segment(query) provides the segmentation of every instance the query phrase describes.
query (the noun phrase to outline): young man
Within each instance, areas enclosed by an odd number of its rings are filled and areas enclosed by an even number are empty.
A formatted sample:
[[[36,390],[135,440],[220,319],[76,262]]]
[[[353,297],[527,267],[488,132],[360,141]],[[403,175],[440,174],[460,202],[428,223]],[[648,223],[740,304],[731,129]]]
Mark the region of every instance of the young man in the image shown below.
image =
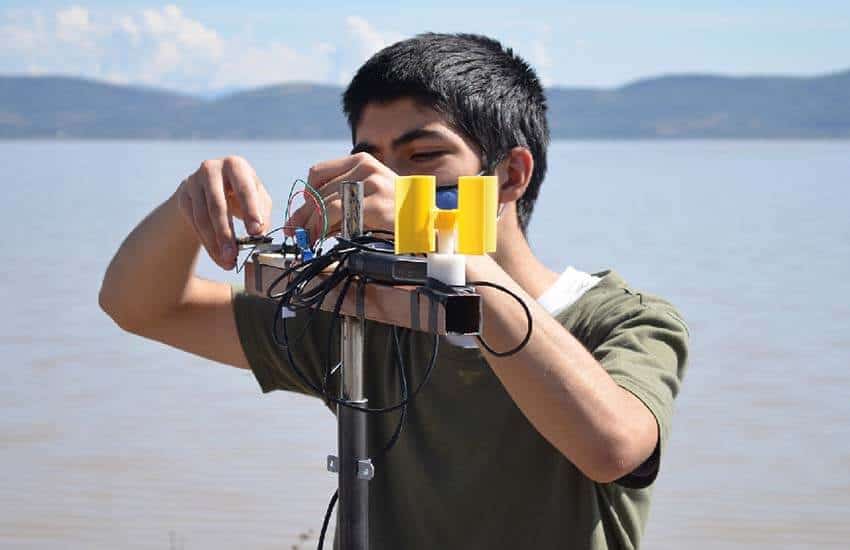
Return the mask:
[[[374,548],[635,548],[639,543],[647,518],[650,492],[669,433],[673,401],[681,384],[687,353],[687,328],[674,309],[663,300],[632,290],[614,271],[591,275],[570,268],[560,274],[548,270],[532,253],[524,235],[545,173],[548,137],[543,90],[531,67],[499,43],[480,36],[427,34],[389,46],[363,65],[344,94],[344,106],[355,144],[351,155],[315,164],[308,179],[326,199],[331,226],[340,224],[339,182],[346,180],[364,181],[364,217],[367,228],[393,229],[393,179],[403,174],[434,174],[441,185],[482,171],[498,176],[501,208],[496,253],[468,259],[467,279],[496,282],[520,296],[531,309],[534,334],[518,354],[504,357],[442,341],[433,377],[410,407],[405,429],[395,448],[379,460],[371,486],[371,536]],[[263,392],[281,389],[310,393],[274,342],[271,331],[275,304],[192,274],[200,245],[224,269],[234,268],[236,257],[232,217],[242,219],[248,232],[257,235],[270,228],[271,199],[249,164],[238,156],[206,161],[127,237],[107,271],[100,296],[101,306],[127,330],[224,363],[252,369]],[[398,402],[399,382],[394,373],[391,328],[368,322],[366,330],[366,393],[373,407]],[[522,340],[527,329],[525,314],[510,296],[483,287],[483,338],[505,349]],[[295,359],[315,385],[319,385],[330,326],[330,315],[321,314],[294,347]],[[401,344],[411,387],[418,385],[431,354],[431,335],[402,330]],[[377,452],[393,431],[397,414],[371,416],[371,448]],[[315,235],[320,223],[305,207],[294,215],[293,224],[307,226]],[[299,333],[305,317],[290,320],[290,335]]]

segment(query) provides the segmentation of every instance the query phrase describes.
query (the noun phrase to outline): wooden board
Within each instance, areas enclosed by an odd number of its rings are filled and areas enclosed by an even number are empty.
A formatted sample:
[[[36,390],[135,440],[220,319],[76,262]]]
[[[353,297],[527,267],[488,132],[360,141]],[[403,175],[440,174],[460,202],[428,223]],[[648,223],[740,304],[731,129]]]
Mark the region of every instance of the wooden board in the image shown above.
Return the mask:
[[[369,320],[442,335],[449,334],[478,334],[480,329],[481,311],[480,296],[471,287],[452,294],[434,294],[420,286],[412,285],[392,286],[376,284],[366,284],[363,291],[362,315]],[[266,296],[270,285],[285,271],[280,267],[256,263],[250,260],[245,264],[245,287],[251,293]],[[345,315],[358,316],[357,283],[352,283],[342,304],[341,312]],[[332,311],[341,290],[340,285],[329,292],[322,306],[324,311]],[[274,290],[277,294],[286,288],[283,281]],[[323,280],[327,275],[318,275]]]

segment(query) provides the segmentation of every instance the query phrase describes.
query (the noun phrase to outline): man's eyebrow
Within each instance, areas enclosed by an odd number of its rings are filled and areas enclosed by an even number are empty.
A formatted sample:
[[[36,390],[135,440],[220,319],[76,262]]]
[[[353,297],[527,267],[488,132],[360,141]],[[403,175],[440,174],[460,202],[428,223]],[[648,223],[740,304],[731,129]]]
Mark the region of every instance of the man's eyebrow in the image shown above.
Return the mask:
[[[422,128],[418,128],[409,131],[394,139],[391,143],[391,147],[394,149],[422,138],[436,138],[445,139],[445,134],[439,131]],[[356,144],[352,149],[350,154],[354,154],[362,152],[366,152],[374,155],[378,149],[376,145],[364,141]]]
[[[418,139],[431,137],[444,139],[446,137],[443,133],[436,130],[431,130],[423,128],[419,128],[408,131],[392,141],[392,146],[394,149]]]

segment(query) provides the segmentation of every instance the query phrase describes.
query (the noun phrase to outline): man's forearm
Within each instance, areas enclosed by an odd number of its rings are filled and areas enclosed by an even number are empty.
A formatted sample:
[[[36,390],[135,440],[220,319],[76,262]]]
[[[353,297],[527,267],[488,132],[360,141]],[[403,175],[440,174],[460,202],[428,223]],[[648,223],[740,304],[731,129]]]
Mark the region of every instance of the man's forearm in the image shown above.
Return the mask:
[[[590,478],[604,482],[611,481],[631,471],[652,453],[658,436],[654,417],[638,399],[619,386],[584,347],[489,257],[469,258],[468,271],[469,280],[484,280],[502,285],[519,295],[531,309],[534,327],[530,342],[518,353],[508,357],[496,357],[482,350],[491,367],[515,402],[536,429]],[[521,341],[527,330],[526,318],[520,306],[509,296],[495,289],[479,287],[484,306],[483,338],[499,349],[506,349]]]
[[[192,279],[200,244],[195,232],[178,208],[176,193],[150,213],[126,238],[112,260],[105,274],[99,297],[101,306],[123,327],[131,330],[136,326],[155,319],[179,305]]]

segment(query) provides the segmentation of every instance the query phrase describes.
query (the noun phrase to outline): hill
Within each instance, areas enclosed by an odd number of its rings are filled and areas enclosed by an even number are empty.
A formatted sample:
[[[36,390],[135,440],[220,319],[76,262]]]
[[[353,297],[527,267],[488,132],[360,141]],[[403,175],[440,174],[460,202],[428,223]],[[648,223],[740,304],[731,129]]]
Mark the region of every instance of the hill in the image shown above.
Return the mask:
[[[236,92],[212,100],[155,88],[115,85],[82,78],[51,76],[0,76],[0,138],[157,139],[349,139],[349,133],[340,109],[341,87],[304,83],[289,83]],[[554,87],[547,91],[552,138],[558,139],[737,138],[850,138],[850,70],[817,77],[729,77],[709,75],[674,75],[645,79],[612,89]]]

